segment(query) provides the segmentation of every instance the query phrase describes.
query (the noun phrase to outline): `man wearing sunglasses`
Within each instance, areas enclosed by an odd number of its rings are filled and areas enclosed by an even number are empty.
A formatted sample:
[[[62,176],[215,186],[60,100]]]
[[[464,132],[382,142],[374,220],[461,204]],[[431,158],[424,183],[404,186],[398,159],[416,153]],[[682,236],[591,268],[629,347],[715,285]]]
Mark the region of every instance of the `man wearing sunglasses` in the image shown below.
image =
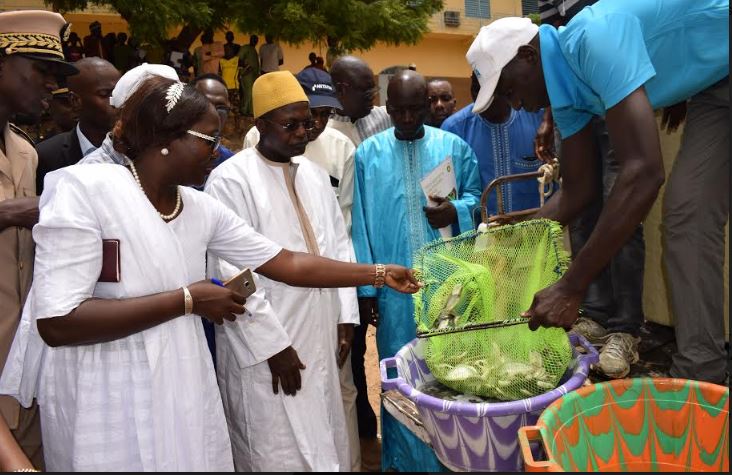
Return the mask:
[[[262,278],[256,284],[264,288],[274,311],[291,340],[297,355],[294,367],[302,387],[283,387],[285,394],[274,389],[277,382],[270,383],[269,370],[258,365],[247,369],[220,364],[219,374],[226,382],[221,388],[229,422],[236,470],[244,471],[345,471],[352,468],[348,427],[342,400],[339,369],[346,361],[338,337],[339,325],[357,325],[359,316],[355,289],[299,289]],[[277,71],[260,76],[253,85],[253,104],[256,128],[260,137],[256,147],[246,148],[214,170],[207,181],[205,191],[226,204],[258,232],[291,249],[340,260],[353,260],[353,252],[336,196],[331,190],[331,180],[325,170],[303,156],[310,142],[309,134],[317,127],[311,115],[308,97],[299,82],[289,71]],[[236,272],[222,261],[212,261],[221,276],[232,275]],[[236,337],[218,340],[220,355],[229,350],[224,345],[237,345]],[[315,104],[337,107],[337,102],[331,100],[319,103]],[[233,434],[247,434],[246,439]]]
[[[327,72],[314,68],[309,67],[302,70],[296,77],[303,88],[310,102],[310,109],[312,120],[312,128],[308,132],[309,143],[302,155],[321,166],[328,172],[330,180],[339,202],[349,236],[350,236],[352,196],[353,192],[353,155],[356,148],[348,137],[331,126],[330,119],[344,108],[336,96],[335,89],[331,77]],[[253,126],[247,133],[244,140],[244,148],[255,147],[260,139],[259,130]]]
[[[348,137],[328,125],[328,121],[335,111],[342,109],[342,105],[335,96],[335,89],[328,73],[317,68],[306,67],[296,77],[309,99],[312,122],[312,129],[307,132],[310,141],[302,155],[320,166],[327,172],[342,212],[348,236],[350,237],[352,197],[353,193],[353,162],[355,147]],[[338,361],[340,369],[341,389],[349,434],[351,454],[351,471],[361,471],[361,453],[359,441],[356,405],[356,401],[358,392],[354,383],[351,362],[351,349],[354,331],[354,324],[338,324]],[[257,127],[252,127],[244,139],[245,148],[254,147],[258,144],[260,136]]]

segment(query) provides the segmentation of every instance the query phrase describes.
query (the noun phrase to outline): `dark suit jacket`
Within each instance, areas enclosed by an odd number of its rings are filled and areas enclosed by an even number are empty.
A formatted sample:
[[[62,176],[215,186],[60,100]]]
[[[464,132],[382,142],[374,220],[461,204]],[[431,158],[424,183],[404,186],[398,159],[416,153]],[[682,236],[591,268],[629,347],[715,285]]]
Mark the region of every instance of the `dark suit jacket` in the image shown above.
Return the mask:
[[[36,179],[37,193],[40,197],[43,189],[43,181],[46,173],[71,165],[75,164],[83,157],[75,127],[72,130],[58,134],[43,141],[36,145],[36,149],[38,154],[38,165],[36,173]]]

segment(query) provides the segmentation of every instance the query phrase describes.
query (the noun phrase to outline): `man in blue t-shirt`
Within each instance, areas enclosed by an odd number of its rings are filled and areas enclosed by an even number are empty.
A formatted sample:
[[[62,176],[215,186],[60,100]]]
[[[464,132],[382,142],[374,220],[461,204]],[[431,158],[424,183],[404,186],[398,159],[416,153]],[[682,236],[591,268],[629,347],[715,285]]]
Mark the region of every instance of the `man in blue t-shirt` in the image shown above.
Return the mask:
[[[724,348],[723,289],[724,228],[729,214],[729,183],[728,0],[604,0],[584,9],[563,28],[533,25],[528,19],[502,18],[483,28],[466,55],[482,86],[473,111],[480,112],[489,105],[494,94],[507,98],[515,108],[534,110],[550,106],[562,139],[563,188],[537,215],[567,223],[599,195],[597,164],[585,158],[595,154],[591,118],[604,115],[619,166],[618,177],[591,236],[561,280],[538,293],[525,316],[531,317],[530,326],[572,326],[589,283],[625,242],[650,209],[665,178],[654,110],[691,98],[682,145],[670,177],[664,202],[665,260],[676,324],[677,352],[674,356],[670,375],[722,383],[725,379],[727,362]]]
[[[581,307],[584,312],[572,326],[572,331],[581,335],[598,348],[600,353],[599,362],[593,368],[608,377],[615,379],[624,378],[630,373],[631,364],[639,360],[640,333],[644,318],[642,301],[645,257],[645,244],[643,234],[643,225],[639,224],[608,264],[593,280],[588,287]],[[600,175],[599,183],[602,188],[602,196],[584,209],[569,225],[572,254],[578,254],[591,235],[617,177],[618,166],[603,117],[595,116],[592,120],[593,133],[598,153],[595,157]],[[585,7],[595,4],[599,0],[539,0],[541,23],[557,27],[564,26]],[[545,160],[561,155],[561,149],[555,155],[555,130],[550,107],[547,107],[535,141],[536,156]],[[681,112],[668,129],[677,128],[685,113],[686,101],[669,108]],[[594,159],[587,155],[587,160]]]

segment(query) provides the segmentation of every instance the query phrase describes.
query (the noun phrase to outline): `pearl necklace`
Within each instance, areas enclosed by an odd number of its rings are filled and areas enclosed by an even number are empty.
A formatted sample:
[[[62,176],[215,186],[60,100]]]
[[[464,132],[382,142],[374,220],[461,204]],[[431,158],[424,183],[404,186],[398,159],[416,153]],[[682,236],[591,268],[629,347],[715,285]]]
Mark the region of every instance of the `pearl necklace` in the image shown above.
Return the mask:
[[[158,211],[159,216],[164,220],[168,221],[174,218],[179,212],[182,202],[179,187],[176,187],[176,205],[172,213],[166,215]],[[133,161],[129,160],[128,162],[134,178],[137,183],[147,198],[147,195],[141,183],[140,179]]]

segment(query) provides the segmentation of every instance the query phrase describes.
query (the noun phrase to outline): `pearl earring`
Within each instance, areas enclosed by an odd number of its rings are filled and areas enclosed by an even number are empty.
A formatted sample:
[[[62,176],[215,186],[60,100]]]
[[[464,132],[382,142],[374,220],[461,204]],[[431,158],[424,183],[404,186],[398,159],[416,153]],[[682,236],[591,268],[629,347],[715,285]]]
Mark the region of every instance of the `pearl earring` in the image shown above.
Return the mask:
[[[169,150],[167,148],[163,148],[161,149],[161,153],[163,156],[167,156],[169,154]]]

